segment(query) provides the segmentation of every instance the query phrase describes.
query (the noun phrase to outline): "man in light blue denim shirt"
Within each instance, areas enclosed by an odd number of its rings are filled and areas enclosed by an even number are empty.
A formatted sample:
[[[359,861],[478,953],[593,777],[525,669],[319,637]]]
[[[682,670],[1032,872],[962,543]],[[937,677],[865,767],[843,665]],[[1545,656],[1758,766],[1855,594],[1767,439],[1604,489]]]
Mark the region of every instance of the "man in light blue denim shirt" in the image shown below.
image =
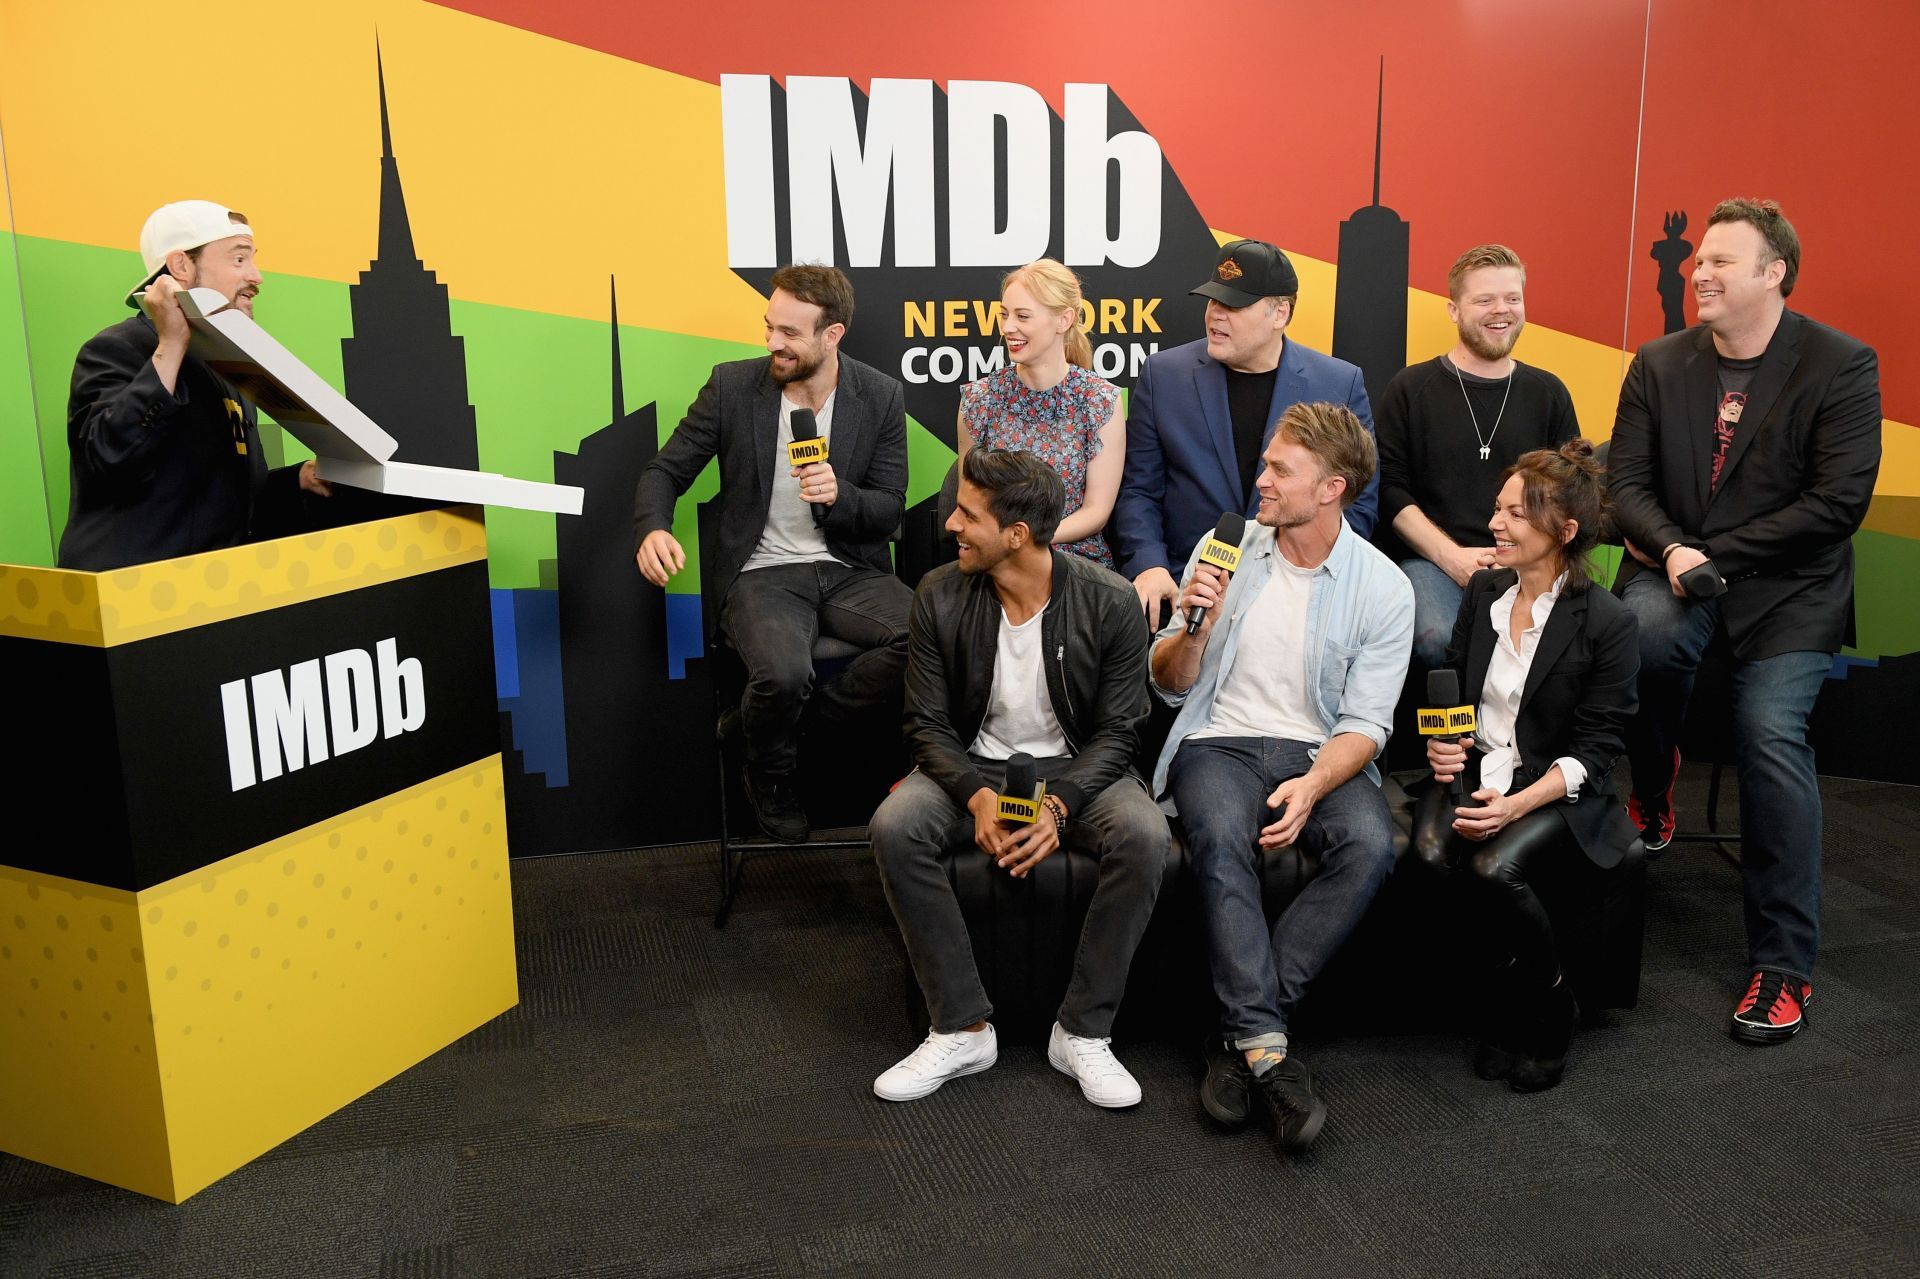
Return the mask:
[[[1189,560],[1175,616],[1154,642],[1152,676],[1156,693],[1180,710],[1155,769],[1152,790],[1167,811],[1183,817],[1202,904],[1213,982],[1222,1010],[1221,1037],[1209,1037],[1201,1103],[1218,1122],[1235,1129],[1247,1123],[1257,1096],[1282,1150],[1302,1150],[1317,1136],[1326,1114],[1307,1067],[1287,1053],[1287,1018],[1313,979],[1352,932],[1392,867],[1393,827],[1372,760],[1384,747],[1409,662],[1414,612],[1413,590],[1393,562],[1345,526],[1343,511],[1367,485],[1376,463],[1372,436],[1344,405],[1295,404],[1281,416],[1263,459],[1257,527],[1243,537],[1238,569],[1229,577],[1200,557],[1205,539]],[[1298,842],[1316,858],[1319,870],[1268,931],[1258,866],[1266,851]],[[1188,610],[1201,610],[1199,626],[1189,634]]]

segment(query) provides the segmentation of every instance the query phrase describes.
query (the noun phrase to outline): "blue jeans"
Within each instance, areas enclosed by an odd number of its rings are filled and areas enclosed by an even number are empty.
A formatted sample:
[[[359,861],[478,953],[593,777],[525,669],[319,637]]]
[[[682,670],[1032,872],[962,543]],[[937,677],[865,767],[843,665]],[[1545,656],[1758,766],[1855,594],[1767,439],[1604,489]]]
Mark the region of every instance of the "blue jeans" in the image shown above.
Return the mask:
[[[1184,821],[1203,914],[1211,972],[1225,1037],[1241,1048],[1284,1045],[1289,1016],[1316,977],[1356,927],[1392,867],[1394,858],[1392,819],[1379,788],[1360,773],[1318,800],[1297,841],[1318,863],[1318,871],[1268,929],[1262,900],[1259,830],[1276,819],[1265,801],[1279,783],[1306,773],[1312,764],[1306,743],[1268,738],[1202,738],[1183,741],[1172,763],[1169,788]]]
[[[1800,650],[1753,661],[1731,663],[1732,730],[1739,783],[1742,877],[1750,966],[1780,969],[1810,982],[1817,953],[1821,891],[1822,811],[1814,755],[1807,739],[1809,717],[1832,662],[1831,653]],[[1622,596],[1639,620],[1640,666],[1640,711],[1629,725],[1626,743],[1636,794],[1657,795],[1667,787],[1697,665],[1721,628],[1719,601],[1688,602],[1673,595],[1663,575],[1648,573],[1631,579]]]
[[[1464,596],[1464,590],[1438,566],[1422,557],[1399,561],[1399,566],[1413,587],[1415,596],[1415,612],[1412,656],[1414,663],[1431,670],[1443,666],[1446,652]]]
[[[895,576],[835,562],[770,566],[741,573],[728,588],[718,625],[748,670],[740,709],[748,762],[757,772],[777,776],[791,775],[796,765],[796,734],[806,702],[815,692],[812,647],[820,634],[840,639],[865,650],[818,690],[819,708],[827,718],[846,721],[876,710],[888,711],[897,720],[906,663],[911,590]]]

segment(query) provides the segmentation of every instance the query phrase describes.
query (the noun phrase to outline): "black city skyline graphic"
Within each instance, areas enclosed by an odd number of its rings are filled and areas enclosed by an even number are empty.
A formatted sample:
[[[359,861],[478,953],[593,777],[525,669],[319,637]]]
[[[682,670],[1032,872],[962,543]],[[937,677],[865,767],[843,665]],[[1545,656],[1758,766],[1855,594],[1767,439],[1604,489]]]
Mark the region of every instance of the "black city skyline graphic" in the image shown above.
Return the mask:
[[[556,559],[542,566],[542,591],[511,591],[515,603],[558,606],[540,620],[556,623],[567,785],[551,787],[543,774],[526,772],[525,752],[514,748],[513,713],[499,713],[511,849],[518,855],[682,842],[712,834],[712,805],[674,801],[709,794],[714,773],[711,693],[703,661],[688,661],[685,679],[669,679],[666,594],[641,580],[632,558],[632,496],[640,472],[658,451],[656,407],[626,410],[620,363],[617,301],[610,281],[610,414],[607,424],[581,440],[576,452],[554,452],[554,480],[585,491],[580,517],[556,517]],[[375,51],[382,148],[376,257],[351,288],[353,336],[343,340],[344,394],[397,437],[399,460],[473,469],[478,461],[476,414],[470,402],[463,341],[452,332],[449,293],[417,254],[405,203],[379,54]]]
[[[631,502],[639,473],[658,451],[657,407],[625,408],[620,362],[616,285],[609,279],[609,418],[572,452],[554,452],[554,479],[584,489],[582,515],[556,518],[556,558],[541,567],[541,589],[507,592],[550,628],[558,652],[531,656],[558,668],[567,775],[565,786],[526,769],[525,752],[514,749],[514,713],[500,712],[510,839],[516,856],[665,844],[711,838],[715,832],[713,706],[708,663],[689,659],[682,679],[669,678],[666,595],[641,580],[632,561]],[[476,413],[469,397],[463,340],[453,333],[448,289],[419,256],[408,217],[378,51],[375,81],[382,123],[376,256],[350,289],[353,335],[342,339],[344,393],[396,436],[400,460],[474,469],[478,459]],[[1375,199],[1342,224],[1333,353],[1361,365],[1372,397],[1404,366],[1409,224],[1379,202],[1384,75],[1376,109]],[[1162,349],[1201,337],[1201,305],[1186,292],[1210,274],[1216,248],[1208,227],[1163,156],[1163,251],[1149,267],[1081,269],[1088,297],[1161,295]],[[886,338],[907,298],[997,297],[1002,268],[921,269],[853,268],[859,308],[848,352],[890,373],[898,369],[899,349]],[[1853,776],[1905,776],[1920,763],[1845,747],[1887,695],[1910,696],[1920,680],[1920,656],[1854,666],[1848,679],[1830,684],[1815,720],[1824,763]],[[960,385],[906,384],[909,413],[951,445]],[[910,583],[933,562],[931,497],[912,511],[897,560]],[[1141,127],[1116,97],[1110,129]],[[768,271],[738,273],[764,294]],[[836,258],[845,261],[844,235],[836,221]],[[1399,334],[1394,343],[1368,339],[1376,330]],[[538,636],[519,633],[522,659]],[[935,173],[945,175],[945,156],[935,156]],[[1054,117],[1056,169],[1061,122]],[[1685,230],[1669,218],[1669,240]]]
[[[1381,56],[1377,91],[1372,202],[1356,210],[1340,227],[1336,265],[1336,296],[1334,300],[1332,354],[1361,368],[1370,405],[1378,406],[1390,380],[1406,366],[1407,303],[1410,274],[1410,224],[1380,202],[1384,114],[1384,60]]]

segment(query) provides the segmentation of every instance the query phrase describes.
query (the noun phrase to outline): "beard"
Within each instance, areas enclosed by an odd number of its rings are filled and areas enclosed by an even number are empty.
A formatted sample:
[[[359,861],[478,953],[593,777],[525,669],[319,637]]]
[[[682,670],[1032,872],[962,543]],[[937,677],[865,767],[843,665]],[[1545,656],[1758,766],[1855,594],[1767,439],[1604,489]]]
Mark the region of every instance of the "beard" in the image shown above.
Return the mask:
[[[1483,360],[1496,361],[1507,357],[1515,345],[1524,325],[1517,323],[1507,330],[1503,341],[1495,341],[1477,327],[1457,326],[1461,341],[1474,355]]]
[[[822,358],[816,354],[811,360],[790,353],[795,363],[784,371],[776,358],[770,364],[770,377],[777,386],[784,386],[807,380],[821,368]]]

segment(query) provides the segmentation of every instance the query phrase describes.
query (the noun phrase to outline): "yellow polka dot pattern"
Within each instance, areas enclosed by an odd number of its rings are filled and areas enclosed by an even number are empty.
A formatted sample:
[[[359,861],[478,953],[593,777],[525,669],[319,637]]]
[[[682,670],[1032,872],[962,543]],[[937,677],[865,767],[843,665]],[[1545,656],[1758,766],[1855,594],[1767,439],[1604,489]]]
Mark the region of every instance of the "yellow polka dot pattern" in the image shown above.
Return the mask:
[[[177,1203],[451,1042],[517,1002],[500,755],[493,756],[135,895],[0,867],[0,1148]]]
[[[414,514],[100,573],[0,565],[0,635],[102,647],[125,643],[380,584],[486,558],[485,530],[479,507],[460,507]]]

